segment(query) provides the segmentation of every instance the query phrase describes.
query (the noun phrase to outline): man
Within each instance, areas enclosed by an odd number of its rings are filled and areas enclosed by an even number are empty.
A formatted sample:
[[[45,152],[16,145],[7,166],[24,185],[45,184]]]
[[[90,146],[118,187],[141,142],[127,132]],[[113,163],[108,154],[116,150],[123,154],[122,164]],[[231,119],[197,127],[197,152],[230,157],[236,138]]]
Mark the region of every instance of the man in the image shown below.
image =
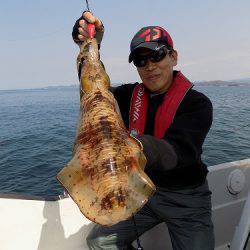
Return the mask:
[[[135,34],[131,42],[129,61],[134,63],[143,83],[128,84],[113,88],[112,91],[118,103],[125,125],[142,143],[147,162],[145,171],[157,187],[156,193],[140,211],[131,219],[119,223],[111,227],[103,227],[96,224],[86,239],[90,249],[132,249],[131,244],[137,237],[161,222],[165,222],[169,230],[172,244],[174,250],[210,250],[214,249],[213,225],[211,219],[211,193],[208,188],[206,177],[208,171],[201,159],[202,145],[212,123],[212,104],[206,96],[192,89],[192,85],[180,72],[174,71],[173,67],[177,65],[177,52],[174,48],[173,42],[168,32],[159,26],[150,26],[143,28]],[[85,12],[81,18],[77,20],[72,33],[74,41],[78,44],[88,37],[87,22],[95,24],[97,41],[101,43],[104,29],[101,21],[89,12]]]

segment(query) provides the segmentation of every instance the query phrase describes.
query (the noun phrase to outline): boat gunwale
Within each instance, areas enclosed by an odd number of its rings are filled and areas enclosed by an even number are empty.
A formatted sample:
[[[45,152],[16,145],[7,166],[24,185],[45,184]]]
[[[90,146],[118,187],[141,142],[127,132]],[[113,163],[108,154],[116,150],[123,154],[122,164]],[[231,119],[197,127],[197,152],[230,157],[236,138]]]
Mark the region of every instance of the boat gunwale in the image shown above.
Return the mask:
[[[48,196],[40,196],[25,194],[7,193],[0,193],[0,199],[13,199],[28,200],[45,201],[58,201],[69,197],[69,196],[65,191],[64,193],[60,195]]]

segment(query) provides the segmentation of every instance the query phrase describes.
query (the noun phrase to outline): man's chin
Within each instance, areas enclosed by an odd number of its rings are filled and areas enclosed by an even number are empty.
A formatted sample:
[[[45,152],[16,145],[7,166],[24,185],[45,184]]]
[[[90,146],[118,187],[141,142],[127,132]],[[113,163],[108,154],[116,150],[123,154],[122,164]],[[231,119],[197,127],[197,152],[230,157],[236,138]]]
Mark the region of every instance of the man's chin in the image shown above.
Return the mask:
[[[154,87],[150,87],[144,86],[152,93],[157,93],[155,94],[160,93],[160,89]]]
[[[148,82],[143,82],[144,86],[150,91],[152,92],[157,91],[158,87],[157,89],[157,83],[153,81],[146,81]]]

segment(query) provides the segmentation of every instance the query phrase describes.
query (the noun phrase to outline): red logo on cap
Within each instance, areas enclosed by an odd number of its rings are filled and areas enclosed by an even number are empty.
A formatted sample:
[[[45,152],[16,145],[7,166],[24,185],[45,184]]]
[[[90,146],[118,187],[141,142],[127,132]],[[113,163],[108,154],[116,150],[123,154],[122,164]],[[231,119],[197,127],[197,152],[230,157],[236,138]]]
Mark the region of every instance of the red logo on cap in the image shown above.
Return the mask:
[[[144,32],[139,35],[139,37],[144,38],[145,36],[145,42],[153,41],[161,37],[161,29],[155,28],[153,28],[154,34],[155,32],[156,34],[154,35],[152,34],[153,32],[151,34],[151,29],[148,29],[144,31]]]
[[[141,34],[138,36],[142,38],[145,37],[145,42],[151,41],[150,40],[150,29],[148,29]]]
[[[152,40],[155,40],[161,37],[161,31],[158,29],[155,28],[153,29],[157,34],[153,36]]]

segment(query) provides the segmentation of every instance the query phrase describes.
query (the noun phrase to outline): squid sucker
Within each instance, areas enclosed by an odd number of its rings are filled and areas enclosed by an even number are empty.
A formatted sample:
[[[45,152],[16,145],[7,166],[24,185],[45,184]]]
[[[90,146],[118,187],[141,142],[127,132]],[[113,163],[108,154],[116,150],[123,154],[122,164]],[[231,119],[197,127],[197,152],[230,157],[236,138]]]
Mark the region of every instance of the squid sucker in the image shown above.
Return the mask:
[[[90,38],[81,44],[80,51],[77,60],[78,69],[80,73],[80,111],[75,144],[73,151],[73,157],[65,167],[58,173],[57,178],[67,191],[85,217],[94,222],[106,226],[110,226],[127,219],[133,216],[136,212],[142,208],[155,191],[155,187],[153,183],[144,171],[146,163],[146,159],[139,142],[130,135],[124,124],[116,101],[113,95],[109,90],[110,84],[109,78],[100,60],[99,52],[97,42],[95,38]]]

